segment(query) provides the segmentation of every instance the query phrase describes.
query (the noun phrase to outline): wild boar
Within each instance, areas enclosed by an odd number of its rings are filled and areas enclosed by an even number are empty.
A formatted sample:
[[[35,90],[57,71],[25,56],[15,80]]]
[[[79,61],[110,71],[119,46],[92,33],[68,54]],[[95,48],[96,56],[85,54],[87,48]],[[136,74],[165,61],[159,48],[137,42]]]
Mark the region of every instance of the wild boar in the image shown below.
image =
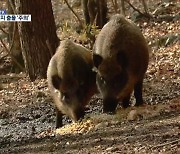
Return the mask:
[[[95,68],[94,68],[97,74],[96,79],[97,86],[103,98],[103,112],[115,112],[118,102],[122,102],[122,106],[125,108],[129,106],[130,96],[134,89],[134,93],[136,100],[136,106],[142,105],[143,103],[142,93],[143,79],[148,66],[149,58],[148,46],[143,35],[137,26],[132,22],[126,19],[120,15],[114,15],[106,25],[102,29],[98,35],[93,49],[93,60]]]
[[[93,65],[92,56],[92,52],[84,47],[69,40],[65,40],[61,42],[61,43],[53,57],[51,59],[47,71],[47,76],[48,86],[54,102],[56,109],[57,116],[56,121],[56,128],[62,127],[62,115],[65,114],[69,116],[73,121],[77,121],[85,115],[84,109],[93,94],[96,90],[95,74],[92,70]]]

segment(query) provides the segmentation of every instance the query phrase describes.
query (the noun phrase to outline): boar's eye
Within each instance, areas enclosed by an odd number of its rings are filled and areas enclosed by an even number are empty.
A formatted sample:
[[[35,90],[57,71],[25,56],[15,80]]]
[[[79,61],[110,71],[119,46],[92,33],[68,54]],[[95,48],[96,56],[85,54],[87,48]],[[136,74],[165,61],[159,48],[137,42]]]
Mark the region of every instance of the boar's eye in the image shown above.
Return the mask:
[[[125,51],[119,51],[117,55],[117,62],[124,68],[126,68],[128,64],[128,60],[127,55],[123,52]]]
[[[61,93],[61,100],[64,102],[68,103],[70,99],[69,95],[66,93]]]
[[[101,76],[100,75],[100,79],[103,84],[107,84],[106,83],[105,79]]]
[[[95,67],[98,68],[98,67],[101,63],[103,59],[102,58],[100,55],[94,54],[93,55],[93,62]]]
[[[52,78],[52,83],[55,89],[59,89],[60,84],[61,80],[61,78],[57,75],[53,75]]]

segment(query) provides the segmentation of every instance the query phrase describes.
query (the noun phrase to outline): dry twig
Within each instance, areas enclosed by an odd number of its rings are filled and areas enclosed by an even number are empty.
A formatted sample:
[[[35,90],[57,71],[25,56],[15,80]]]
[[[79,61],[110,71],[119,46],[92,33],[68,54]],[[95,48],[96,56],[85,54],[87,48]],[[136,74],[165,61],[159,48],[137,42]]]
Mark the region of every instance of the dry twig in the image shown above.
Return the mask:
[[[82,26],[83,25],[81,20],[77,14],[70,5],[67,0],[64,0],[68,7],[72,12],[75,16],[79,22],[80,26]]]
[[[132,5],[128,0],[123,0],[126,2],[131,6],[129,7],[131,7],[140,14],[143,15],[144,15],[141,11]]]
[[[145,13],[142,13],[140,10],[135,7],[128,0],[123,0],[126,2],[130,5],[130,7],[132,7],[135,11],[137,11],[139,14],[143,16],[148,17],[148,18],[153,16],[150,15],[147,10],[147,7],[145,6],[144,5],[146,5],[143,3],[143,6],[146,7],[145,9]],[[144,1],[143,2],[144,2]]]

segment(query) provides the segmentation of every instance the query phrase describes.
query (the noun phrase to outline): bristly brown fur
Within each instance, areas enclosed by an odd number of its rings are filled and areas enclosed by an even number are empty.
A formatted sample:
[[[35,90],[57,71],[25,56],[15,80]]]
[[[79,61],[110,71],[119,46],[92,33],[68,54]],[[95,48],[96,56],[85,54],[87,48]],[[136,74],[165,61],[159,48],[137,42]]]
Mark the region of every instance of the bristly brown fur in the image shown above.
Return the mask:
[[[56,126],[59,127],[62,125],[62,114],[66,114],[74,121],[78,120],[84,116],[84,108],[87,104],[91,97],[94,93],[96,89],[95,79],[95,75],[92,70],[93,64],[92,59],[92,55],[91,51],[78,44],[75,43],[69,40],[62,41],[55,54],[50,61],[48,68],[47,73],[48,86],[56,107],[57,109],[57,118],[58,118]]]
[[[103,107],[105,112],[111,111],[114,112],[118,103],[118,101],[122,101],[123,107],[129,107],[129,102],[130,96],[133,90],[136,98],[136,105],[140,105],[143,103],[142,94],[142,84],[144,76],[148,66],[149,57],[148,48],[146,41],[138,27],[132,22],[126,19],[120,15],[114,15],[111,19],[102,29],[98,36],[94,46],[93,53],[93,58],[94,64],[97,70],[97,85],[99,90],[103,97]]]

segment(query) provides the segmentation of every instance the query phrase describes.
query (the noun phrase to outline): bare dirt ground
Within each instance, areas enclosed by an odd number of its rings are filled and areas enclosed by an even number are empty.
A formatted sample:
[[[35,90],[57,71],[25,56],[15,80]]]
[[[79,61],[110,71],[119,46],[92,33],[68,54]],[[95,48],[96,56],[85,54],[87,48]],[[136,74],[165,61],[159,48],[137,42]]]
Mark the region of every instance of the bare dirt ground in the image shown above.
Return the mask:
[[[30,82],[25,73],[15,74],[10,72],[10,61],[4,50],[0,51],[0,153],[63,153],[77,153],[81,154],[100,153],[159,153],[177,154],[180,153],[180,38],[179,34],[180,30],[180,16],[179,18],[180,3],[176,0],[172,1],[171,3],[167,2],[153,1],[149,0],[148,3],[151,4],[150,11],[156,17],[151,19],[141,18],[135,22],[141,29],[146,38],[151,49],[151,58],[146,76],[144,82],[144,98],[146,105],[138,108],[132,107],[125,110],[119,106],[115,115],[107,115],[102,113],[102,101],[99,95],[95,95],[92,99],[87,109],[86,117],[83,122],[69,125],[71,121],[65,116],[63,123],[72,128],[71,130],[64,128],[65,133],[58,133],[55,129],[55,113],[47,87],[47,83],[45,79],[38,79],[34,82]],[[53,7],[57,25],[66,19],[71,17],[72,21],[68,20],[70,22],[75,22],[73,16],[65,5],[61,8],[60,2],[53,1]],[[80,39],[75,32],[71,33],[73,29],[67,30],[69,22],[65,27],[59,26],[58,33],[61,39],[67,37]],[[134,0],[133,4],[139,8],[139,4]],[[2,33],[0,30],[0,35],[2,38]],[[73,129],[74,125],[78,128]],[[4,29],[8,25],[4,25]],[[134,97],[131,101],[134,102]],[[6,36],[4,40],[6,43]]]

